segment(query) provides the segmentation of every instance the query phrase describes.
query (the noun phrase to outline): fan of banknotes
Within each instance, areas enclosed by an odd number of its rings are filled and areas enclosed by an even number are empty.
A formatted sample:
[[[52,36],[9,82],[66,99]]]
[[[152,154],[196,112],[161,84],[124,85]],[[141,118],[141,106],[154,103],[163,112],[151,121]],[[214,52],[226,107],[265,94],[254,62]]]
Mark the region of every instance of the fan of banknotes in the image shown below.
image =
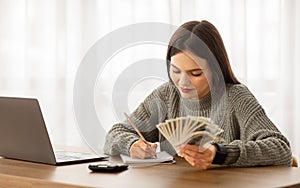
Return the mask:
[[[186,117],[180,117],[173,119],[166,120],[166,121],[157,125],[157,127],[160,132],[170,143],[178,154],[181,144],[189,144],[201,146],[204,148],[206,148],[210,142],[223,140],[216,135],[224,131],[216,125],[211,122],[209,118],[203,117],[188,116]]]

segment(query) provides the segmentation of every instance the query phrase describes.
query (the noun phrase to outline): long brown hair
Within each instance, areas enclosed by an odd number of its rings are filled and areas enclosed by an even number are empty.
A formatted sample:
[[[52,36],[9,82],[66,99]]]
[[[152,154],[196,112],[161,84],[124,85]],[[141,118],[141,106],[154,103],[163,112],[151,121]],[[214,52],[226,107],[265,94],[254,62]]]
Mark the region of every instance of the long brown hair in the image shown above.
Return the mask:
[[[215,78],[214,79],[219,80],[218,76],[221,74],[225,83],[239,84],[240,83],[235,76],[231,68],[228,56],[221,36],[215,26],[206,20],[205,20],[200,22],[198,21],[193,21],[187,22],[180,26],[175,32],[171,38],[168,47],[166,61],[167,59],[167,66],[169,78],[170,78],[169,72],[170,68],[170,61],[172,56],[183,51],[189,51],[198,56],[202,58],[206,59],[211,69],[216,70],[214,66],[219,66],[220,74],[217,74],[212,71]]]

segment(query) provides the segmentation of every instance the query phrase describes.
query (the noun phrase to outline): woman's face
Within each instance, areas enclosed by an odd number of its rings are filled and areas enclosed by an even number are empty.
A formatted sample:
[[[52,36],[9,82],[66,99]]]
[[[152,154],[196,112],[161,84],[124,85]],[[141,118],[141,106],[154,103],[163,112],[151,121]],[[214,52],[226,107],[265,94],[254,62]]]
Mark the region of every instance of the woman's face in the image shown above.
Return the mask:
[[[191,54],[189,53],[181,52],[171,57],[170,68],[170,76],[172,80],[176,86],[179,90],[183,98],[192,99],[201,99],[210,92],[209,81],[211,78],[212,74],[208,65],[207,61],[204,59]]]

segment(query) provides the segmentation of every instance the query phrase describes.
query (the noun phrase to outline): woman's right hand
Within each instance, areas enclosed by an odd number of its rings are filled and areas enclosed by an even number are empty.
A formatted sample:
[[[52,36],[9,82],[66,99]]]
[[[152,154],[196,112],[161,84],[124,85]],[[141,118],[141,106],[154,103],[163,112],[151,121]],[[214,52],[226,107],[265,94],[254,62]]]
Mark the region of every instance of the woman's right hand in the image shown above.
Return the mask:
[[[130,148],[130,154],[131,158],[138,158],[142,159],[151,158],[155,156],[156,152],[157,144],[155,143],[146,142],[140,139],[132,144]]]

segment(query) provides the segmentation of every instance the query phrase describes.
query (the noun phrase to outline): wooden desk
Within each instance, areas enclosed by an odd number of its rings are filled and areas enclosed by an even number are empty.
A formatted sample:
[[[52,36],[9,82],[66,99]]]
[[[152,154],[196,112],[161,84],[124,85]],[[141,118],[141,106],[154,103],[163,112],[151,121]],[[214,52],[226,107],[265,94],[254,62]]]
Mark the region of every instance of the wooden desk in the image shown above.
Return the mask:
[[[274,167],[236,168],[215,168],[203,171],[200,171],[192,167],[182,159],[178,158],[176,164],[171,165],[163,164],[145,167],[129,167],[129,170],[118,173],[92,173],[87,167],[90,163],[62,166],[54,166],[14,160],[0,158],[0,187],[32,187],[36,186],[43,187],[93,187],[106,187],[115,188],[120,187],[124,188],[128,187],[151,188],[166,188],[170,187],[174,188],[204,187],[253,187],[257,188],[262,187],[285,187],[287,186],[300,187],[300,168],[290,167]],[[111,158],[111,160],[120,160],[117,158]]]

